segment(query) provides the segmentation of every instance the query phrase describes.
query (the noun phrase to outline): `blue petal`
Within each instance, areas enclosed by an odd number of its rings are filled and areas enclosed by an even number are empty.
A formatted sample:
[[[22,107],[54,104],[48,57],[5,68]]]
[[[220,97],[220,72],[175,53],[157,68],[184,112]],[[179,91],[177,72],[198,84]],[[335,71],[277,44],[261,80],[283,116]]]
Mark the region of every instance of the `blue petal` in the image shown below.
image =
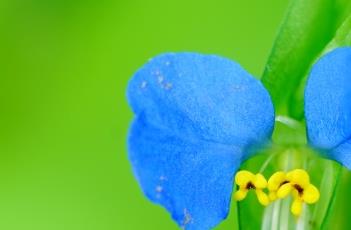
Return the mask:
[[[351,168],[351,154],[349,144],[351,136],[351,58],[351,48],[345,47],[336,49],[321,58],[313,67],[306,86],[305,95],[305,114],[307,126],[308,138],[311,145],[325,153],[327,157],[338,161],[349,168]]]
[[[239,167],[241,153],[241,149],[233,146],[216,143],[198,139],[190,139],[185,136],[182,137],[178,136],[171,131],[161,127],[156,127],[146,122],[144,116],[140,115],[133,125],[131,132],[129,145],[130,159],[132,163],[137,177],[146,196],[151,200],[162,205],[171,213],[173,218],[179,225],[188,229],[208,229],[214,226],[227,216],[229,210],[231,193],[232,193],[233,175],[234,171]]]
[[[227,59],[221,57],[191,53],[163,54],[153,59],[139,70],[129,83],[128,92],[128,100],[136,116],[130,132],[129,141],[129,155],[136,176],[144,192],[149,199],[164,206],[172,215],[173,219],[181,226],[191,229],[208,229],[216,225],[227,216],[229,208],[233,182],[233,176],[243,159],[247,158],[255,147],[265,144],[271,135],[274,123],[274,111],[269,95],[259,81],[253,78],[237,64]]]

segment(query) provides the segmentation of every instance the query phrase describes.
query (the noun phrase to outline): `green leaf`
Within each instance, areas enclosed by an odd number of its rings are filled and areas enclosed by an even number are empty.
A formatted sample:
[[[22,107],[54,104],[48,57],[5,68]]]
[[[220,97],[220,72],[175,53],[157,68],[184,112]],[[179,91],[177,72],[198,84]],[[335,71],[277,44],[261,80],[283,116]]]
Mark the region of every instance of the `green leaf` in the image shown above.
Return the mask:
[[[262,81],[270,93],[278,114],[292,115],[294,109],[294,114],[300,115],[303,107],[301,103],[289,103],[299,85],[301,80],[303,79],[312,63],[334,36],[337,29],[350,11],[351,1],[345,0],[293,0],[290,5],[286,16],[280,29],[270,56],[263,74]],[[300,91],[297,95],[302,95]]]
[[[335,48],[338,47],[346,46],[350,46],[351,44],[351,14],[343,23],[337,31],[336,35],[327,47],[325,51],[326,52]]]
[[[349,15],[343,22],[336,32],[335,36],[334,37],[331,41],[324,49],[315,59],[310,65],[309,69],[313,66],[314,62],[320,58],[322,56],[332,50],[338,47],[346,46],[350,46],[351,44],[351,15]],[[305,84],[307,80],[307,78],[308,72],[307,72],[301,82],[298,88],[294,93],[294,94],[290,99],[289,105],[293,105],[295,106],[290,106],[289,111],[291,116],[297,118],[302,118],[303,116],[303,112],[301,108],[303,107],[304,101],[304,94]]]

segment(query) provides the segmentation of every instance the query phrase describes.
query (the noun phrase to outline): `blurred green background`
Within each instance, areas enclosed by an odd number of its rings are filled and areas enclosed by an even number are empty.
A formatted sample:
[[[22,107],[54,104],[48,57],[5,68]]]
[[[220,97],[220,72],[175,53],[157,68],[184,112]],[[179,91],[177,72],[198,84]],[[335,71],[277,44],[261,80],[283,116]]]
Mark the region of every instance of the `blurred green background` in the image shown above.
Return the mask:
[[[143,196],[132,174],[126,151],[126,135],[132,115],[125,98],[125,90],[129,78],[147,59],[162,52],[173,51],[193,51],[222,55],[237,61],[254,75],[260,76],[287,6],[288,0],[217,0],[181,0],[173,1],[151,0],[116,1],[106,0],[97,1],[69,0],[0,0],[0,126],[0,230],[44,230],[167,229],[178,229],[167,213],[160,207],[152,204]],[[217,229],[232,229],[236,216],[232,216]]]

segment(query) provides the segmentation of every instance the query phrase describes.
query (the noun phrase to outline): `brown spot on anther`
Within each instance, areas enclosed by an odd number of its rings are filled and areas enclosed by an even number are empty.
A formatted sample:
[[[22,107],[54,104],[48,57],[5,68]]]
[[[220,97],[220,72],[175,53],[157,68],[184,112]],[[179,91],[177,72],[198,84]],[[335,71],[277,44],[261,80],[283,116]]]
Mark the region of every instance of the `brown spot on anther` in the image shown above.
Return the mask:
[[[304,190],[302,187],[296,184],[295,183],[294,188],[298,191],[299,195],[302,195]]]
[[[253,185],[255,184],[253,184],[250,182],[249,182],[246,187],[246,189],[254,189],[257,188]]]
[[[280,184],[279,188],[280,187],[285,184],[289,183],[289,181],[284,181]]]

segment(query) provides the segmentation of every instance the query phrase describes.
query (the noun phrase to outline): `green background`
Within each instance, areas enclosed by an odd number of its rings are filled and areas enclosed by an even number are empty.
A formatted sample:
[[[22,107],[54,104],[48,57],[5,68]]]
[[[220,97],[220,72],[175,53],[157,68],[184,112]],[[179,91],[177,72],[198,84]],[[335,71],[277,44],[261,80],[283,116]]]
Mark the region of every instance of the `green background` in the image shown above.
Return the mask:
[[[167,213],[162,208],[151,203],[144,197],[133,176],[126,152],[126,135],[132,115],[125,98],[125,90],[129,78],[147,59],[162,52],[175,51],[194,51],[221,55],[237,61],[256,77],[261,75],[279,26],[287,6],[288,0],[217,0],[179,0],[175,1],[147,0],[124,1],[42,0],[0,0],[0,149],[0,229],[11,230],[43,230],[168,229],[178,229]],[[235,226],[235,214],[232,210],[230,218],[220,225],[218,229],[230,229]]]

